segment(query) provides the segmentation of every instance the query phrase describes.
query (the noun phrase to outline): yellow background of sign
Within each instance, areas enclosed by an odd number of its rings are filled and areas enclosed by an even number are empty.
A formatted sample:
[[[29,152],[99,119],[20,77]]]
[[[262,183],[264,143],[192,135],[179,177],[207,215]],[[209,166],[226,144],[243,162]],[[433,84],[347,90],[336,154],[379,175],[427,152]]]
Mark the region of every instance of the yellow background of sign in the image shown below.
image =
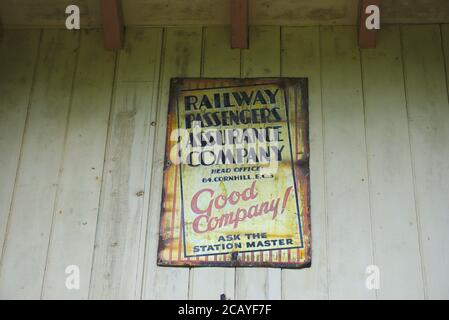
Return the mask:
[[[187,165],[182,165],[182,178],[184,202],[184,225],[187,256],[215,253],[227,253],[234,251],[260,251],[262,247],[246,247],[247,242],[252,242],[245,237],[238,241],[242,245],[242,249],[223,249],[197,253],[193,253],[193,246],[207,245],[223,243],[219,240],[220,236],[233,235],[257,234],[266,233],[267,240],[276,239],[284,239],[288,238],[293,240],[291,245],[277,245],[265,247],[271,249],[302,247],[299,231],[300,229],[297,214],[296,196],[294,190],[294,180],[292,174],[292,169],[289,130],[287,123],[287,116],[283,91],[276,85],[265,84],[265,85],[234,87],[220,89],[194,90],[183,91],[179,94],[178,103],[178,109],[180,113],[180,128],[185,128],[184,115],[184,97],[192,95],[200,97],[205,94],[212,97],[214,93],[232,92],[236,90],[250,93],[259,90],[270,90],[274,92],[278,89],[277,100],[283,122],[240,125],[238,128],[263,128],[275,126],[281,126],[282,137],[283,141],[278,143],[280,148],[284,147],[283,151],[284,161],[279,163],[277,168],[273,168],[274,177],[255,180],[256,173],[250,173],[252,180],[238,180],[234,181],[202,183],[202,178],[219,176],[242,175],[237,173],[225,174],[211,174],[211,169],[233,169],[245,167],[258,166],[258,164],[221,164],[217,165],[192,167]],[[249,207],[267,200],[280,199],[278,206],[280,212],[284,194],[288,187],[292,187],[294,191],[289,194],[284,213],[278,213],[276,218],[272,219],[273,214],[266,214],[241,222],[236,229],[231,224],[217,231],[201,233],[194,232],[192,228],[193,219],[198,216],[190,209],[190,200],[199,189],[210,188],[214,190],[215,196],[221,194],[228,196],[234,191],[242,191],[250,186],[256,180],[256,191],[258,195],[255,199],[234,205],[227,204],[223,209],[213,211],[212,216],[218,216],[235,211],[239,204]],[[227,108],[232,110],[257,109],[267,106],[259,103],[250,106],[234,107]],[[209,194],[202,194],[200,208],[206,208],[209,204]],[[271,171],[266,164],[261,166],[266,168],[263,172]],[[202,108],[200,112],[210,112],[207,108]],[[230,129],[226,125],[216,129]],[[253,146],[258,148],[258,142]]]

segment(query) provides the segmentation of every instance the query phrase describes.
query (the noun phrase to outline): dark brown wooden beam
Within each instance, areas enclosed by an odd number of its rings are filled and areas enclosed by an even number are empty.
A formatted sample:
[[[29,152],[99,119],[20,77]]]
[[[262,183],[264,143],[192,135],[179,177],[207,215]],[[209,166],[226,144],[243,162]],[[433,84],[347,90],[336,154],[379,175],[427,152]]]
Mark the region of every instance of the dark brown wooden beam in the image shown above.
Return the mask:
[[[121,0],[101,0],[102,18],[103,25],[104,43],[105,48],[111,50],[117,50],[123,48],[124,35],[124,31],[123,14],[122,9]]]
[[[363,49],[368,48],[376,48],[377,36],[378,30],[374,29],[370,30],[366,27],[366,20],[371,14],[366,12],[367,7],[371,5],[375,5],[380,8],[382,0],[360,0],[359,11],[359,47]]]
[[[248,0],[231,0],[231,48],[247,49],[249,45],[248,34]]]

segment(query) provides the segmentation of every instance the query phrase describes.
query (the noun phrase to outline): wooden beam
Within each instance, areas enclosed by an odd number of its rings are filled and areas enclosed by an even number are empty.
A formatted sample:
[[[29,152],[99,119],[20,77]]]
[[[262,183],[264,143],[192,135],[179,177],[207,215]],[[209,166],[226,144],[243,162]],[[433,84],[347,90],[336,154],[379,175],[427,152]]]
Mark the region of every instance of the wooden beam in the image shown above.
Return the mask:
[[[359,47],[363,49],[366,48],[375,48],[377,40],[377,34],[378,30],[374,29],[369,30],[366,26],[366,22],[367,18],[372,14],[366,12],[368,6],[373,5],[380,7],[382,0],[360,0],[359,11]]]
[[[249,45],[248,36],[248,0],[231,0],[231,48],[247,49]]]
[[[117,50],[123,48],[124,32],[123,14],[122,9],[121,0],[101,0],[102,18],[103,25],[104,43],[105,48],[111,50]]]

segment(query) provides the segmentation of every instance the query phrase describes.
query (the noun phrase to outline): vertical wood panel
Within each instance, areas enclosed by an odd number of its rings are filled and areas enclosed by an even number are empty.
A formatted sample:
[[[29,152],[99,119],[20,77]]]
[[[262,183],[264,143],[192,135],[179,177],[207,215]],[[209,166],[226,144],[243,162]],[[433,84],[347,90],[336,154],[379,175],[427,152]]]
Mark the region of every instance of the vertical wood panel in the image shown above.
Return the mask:
[[[242,71],[243,77],[273,77],[280,76],[280,27],[254,27],[250,29],[250,49],[243,51]],[[267,268],[238,268],[236,271],[236,299],[281,299],[281,269]],[[254,253],[254,259],[257,259],[259,253]],[[252,259],[250,253],[247,258]]]
[[[327,263],[326,240],[327,236],[326,227],[326,215],[324,201],[324,176],[322,122],[321,88],[319,27],[302,28],[287,27],[282,29],[282,54],[281,58],[282,64],[282,76],[291,77],[307,77],[309,89],[309,119],[310,141],[310,166],[312,222],[312,267],[304,270],[290,270],[286,269],[282,271],[282,297],[286,299],[328,299],[327,272]]]
[[[90,295],[91,298],[133,299],[140,297],[141,279],[141,259],[143,259],[144,239],[140,234],[145,230],[147,210],[144,201],[147,159],[153,155],[147,151],[154,135],[154,130],[150,128],[155,115],[154,97],[157,93],[157,84],[160,62],[161,28],[132,28],[127,30],[125,48],[120,54],[113,106],[111,116],[100,207],[95,245]],[[133,70],[137,71],[134,75]]]
[[[251,48],[242,51],[242,76],[250,78],[253,77],[276,77],[280,76],[280,27],[254,27],[250,29],[250,36]]]
[[[11,298],[40,298],[51,225],[56,190],[59,179],[60,162],[62,157],[67,118],[70,102],[72,86],[72,80],[76,66],[76,62],[79,33],[62,30],[46,30],[43,35],[35,83],[23,145],[22,154],[11,211],[9,226],[0,273],[0,297]]]
[[[162,71],[156,121],[157,128],[154,147],[153,164],[151,175],[148,230],[145,262],[143,295],[143,299],[188,299],[189,268],[182,268],[158,267],[156,264],[159,235],[159,223],[160,217],[163,174],[163,167],[168,107],[170,77],[199,77],[201,68],[202,29],[198,27],[177,27],[175,28],[166,28],[165,33]]]
[[[442,24],[444,25],[440,25],[443,44],[443,52],[445,60],[446,82],[448,90],[448,98],[449,96],[449,24]]]
[[[377,296],[382,299],[423,299],[423,285],[416,214],[410,153],[410,146],[406,108],[399,27],[385,27],[378,33],[378,43],[376,49],[362,51],[363,84],[365,103],[365,116],[369,170],[370,192],[372,210],[375,245],[375,261],[380,270],[380,289]]]
[[[415,194],[419,220],[425,280],[426,297],[443,299],[449,297],[449,210],[449,161],[449,109],[444,60],[439,26],[430,25],[428,26],[406,26],[401,28],[402,34],[407,104],[415,184]]]
[[[79,59],[75,79],[71,112],[69,116],[68,130],[62,167],[61,180],[58,187],[54,212],[52,229],[42,296],[47,299],[84,299],[88,297],[89,285],[98,209],[109,115],[115,63],[115,54],[104,50],[102,44],[102,33],[96,30],[82,33]],[[65,285],[66,275],[65,270],[68,265],[77,265],[80,270],[80,290],[68,290]]]
[[[208,27],[204,29],[203,70],[201,77],[225,77],[238,78],[240,75],[240,50],[230,48],[228,43],[230,30],[228,27]],[[194,299],[220,299],[221,294],[225,294],[226,299],[234,299],[235,268],[193,268],[191,272],[191,282],[189,288],[189,298]]]
[[[41,30],[5,30],[0,45],[0,159],[0,256],[2,252],[13,193],[26,119],[38,50]]]
[[[208,27],[204,29],[204,36],[203,68],[202,77],[240,77],[240,58],[242,50],[238,49],[231,49],[226,41],[229,37],[230,30],[229,27]]]
[[[321,32],[322,72],[325,154],[326,200],[329,236],[328,240],[329,278],[329,288],[330,298],[356,298],[360,299],[376,297],[374,291],[369,291],[365,286],[365,273],[366,267],[373,264],[373,260],[368,183],[367,162],[361,80],[360,59],[356,41],[357,35],[355,27],[323,27]]]

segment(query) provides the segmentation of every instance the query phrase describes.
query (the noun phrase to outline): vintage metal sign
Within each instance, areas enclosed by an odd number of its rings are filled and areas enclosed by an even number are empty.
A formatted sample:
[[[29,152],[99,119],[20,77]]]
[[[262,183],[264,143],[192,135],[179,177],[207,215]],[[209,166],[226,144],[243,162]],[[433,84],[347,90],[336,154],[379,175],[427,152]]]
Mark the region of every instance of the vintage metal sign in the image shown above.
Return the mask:
[[[299,78],[264,79],[172,79],[170,93],[160,233],[158,264],[164,266],[237,266],[298,268],[311,266],[309,198],[309,164],[307,79]]]

